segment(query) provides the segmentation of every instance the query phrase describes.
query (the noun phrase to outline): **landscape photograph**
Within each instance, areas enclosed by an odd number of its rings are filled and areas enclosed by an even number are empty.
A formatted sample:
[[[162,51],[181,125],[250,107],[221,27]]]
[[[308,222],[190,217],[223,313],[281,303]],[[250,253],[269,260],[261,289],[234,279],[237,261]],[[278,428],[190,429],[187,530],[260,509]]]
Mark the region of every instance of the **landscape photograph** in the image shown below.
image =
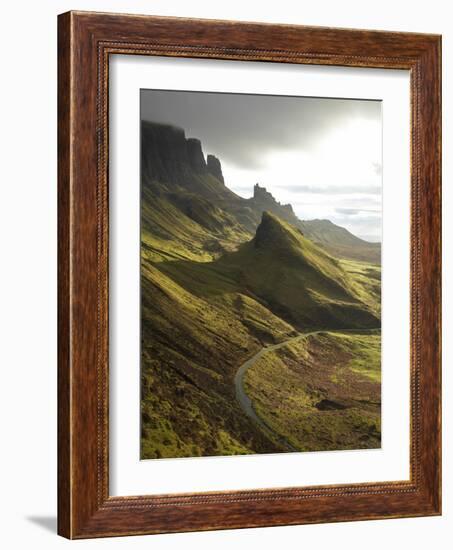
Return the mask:
[[[380,101],[143,89],[140,93],[140,223],[141,346],[140,459],[155,459],[371,449],[381,448],[381,230],[382,208],[382,117]]]

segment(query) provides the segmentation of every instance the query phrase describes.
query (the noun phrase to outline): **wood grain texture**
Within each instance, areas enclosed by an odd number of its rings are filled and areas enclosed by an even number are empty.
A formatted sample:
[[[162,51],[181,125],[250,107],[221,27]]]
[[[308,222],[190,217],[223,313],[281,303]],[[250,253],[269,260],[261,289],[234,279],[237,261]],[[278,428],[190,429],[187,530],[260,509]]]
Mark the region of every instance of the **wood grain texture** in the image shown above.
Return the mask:
[[[59,469],[59,534],[69,538],[77,538],[370,519],[440,514],[440,269],[441,144],[440,127],[440,37],[431,35],[157,17],[71,12],[59,16],[59,317]],[[411,388],[411,481],[193,494],[126,497],[110,497],[108,487],[108,61],[111,54],[135,54],[330,65],[408,69],[411,73]]]
[[[60,17],[58,31],[58,532],[71,536],[70,524],[71,510],[71,479],[70,448],[71,426],[70,413],[71,409],[70,398],[71,391],[70,380],[71,375],[70,356],[70,286],[69,277],[70,255],[69,243],[70,223],[70,133],[70,104],[71,100],[70,67],[70,42],[68,38],[70,31],[70,16],[67,14]]]

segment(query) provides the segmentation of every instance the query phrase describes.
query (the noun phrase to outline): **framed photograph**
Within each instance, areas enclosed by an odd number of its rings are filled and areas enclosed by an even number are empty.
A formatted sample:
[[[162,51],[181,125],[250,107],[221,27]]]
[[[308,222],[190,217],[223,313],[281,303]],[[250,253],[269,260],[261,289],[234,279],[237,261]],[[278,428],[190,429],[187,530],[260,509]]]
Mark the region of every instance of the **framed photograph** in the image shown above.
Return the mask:
[[[440,317],[441,108],[440,37],[433,35],[78,12],[59,15],[59,183],[59,406],[58,531],[67,538],[79,538],[435,515],[441,514]]]

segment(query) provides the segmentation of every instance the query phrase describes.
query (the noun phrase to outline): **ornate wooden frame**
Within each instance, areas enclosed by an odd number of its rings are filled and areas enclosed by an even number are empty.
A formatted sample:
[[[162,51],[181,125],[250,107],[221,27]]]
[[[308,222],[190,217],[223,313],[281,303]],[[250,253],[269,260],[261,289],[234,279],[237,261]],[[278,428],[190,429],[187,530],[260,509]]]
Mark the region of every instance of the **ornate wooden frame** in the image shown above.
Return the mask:
[[[441,514],[441,382],[440,378],[441,214],[441,84],[440,80],[441,38],[434,35],[325,28],[80,12],[69,12],[59,16],[59,100],[58,111],[59,301],[58,394],[59,404],[58,439],[58,532],[67,538],[77,538],[387,518]],[[410,481],[209,493],[122,497],[110,497],[108,487],[108,86],[110,54],[130,54],[369,67],[410,70],[411,87],[411,424]]]

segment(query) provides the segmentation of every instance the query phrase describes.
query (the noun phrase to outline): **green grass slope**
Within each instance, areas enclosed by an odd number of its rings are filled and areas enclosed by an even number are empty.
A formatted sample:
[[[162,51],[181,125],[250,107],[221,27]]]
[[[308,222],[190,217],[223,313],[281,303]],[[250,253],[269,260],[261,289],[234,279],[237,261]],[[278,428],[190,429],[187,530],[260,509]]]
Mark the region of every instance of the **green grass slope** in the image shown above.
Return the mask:
[[[378,328],[380,324],[373,298],[365,287],[351,277],[340,261],[330,256],[301,234],[299,230],[266,212],[254,238],[240,247],[237,251],[225,254],[217,260],[207,263],[196,263],[189,261],[180,261],[163,264],[160,268],[171,278],[198,296],[210,296],[219,302],[225,294],[237,293],[247,295],[296,328],[301,329],[308,327],[351,328]]]
[[[329,253],[342,258],[361,261],[379,265],[381,264],[381,244],[366,241],[357,237],[344,228],[337,225],[328,220],[305,220],[300,222],[300,226],[306,236],[319,245]]]
[[[237,454],[253,452],[277,452],[282,449],[263,435],[242,413],[234,397],[233,379],[237,366],[244,358],[258,350],[263,342],[283,339],[294,333],[292,327],[246,296],[228,295],[220,301],[198,296],[185,289],[149,262],[142,269],[142,396],[141,401],[142,435],[141,458],[150,458]]]
[[[380,330],[373,333],[353,333],[321,332],[291,343],[277,351],[264,354],[248,371],[245,378],[245,387],[257,413],[274,431],[284,437],[293,447],[302,451],[316,451],[379,448],[381,443],[380,388]]]
[[[301,328],[317,326],[321,327],[372,328],[380,326],[380,321],[368,305],[364,290],[361,294],[341,262],[326,253],[294,227],[268,213],[264,213],[262,221],[253,240],[241,249],[240,254],[243,265],[242,271],[246,285],[258,295],[265,298],[270,306],[277,309],[288,320]]]
[[[284,341],[308,326],[329,327],[379,326],[378,312],[373,312],[374,297],[371,291],[352,275],[360,277],[357,264],[340,262],[319,249],[298,231],[272,215],[265,214],[255,237],[237,250],[208,261],[203,254],[182,260],[174,253],[164,261],[151,261],[155,257],[144,247],[142,269],[142,458],[239,454],[254,452],[277,452],[285,450],[278,442],[265,435],[244,415],[235,399],[233,381],[237,367],[264,345]],[[279,368],[280,360],[268,357],[273,369]],[[284,369],[279,376],[286,380]]]

